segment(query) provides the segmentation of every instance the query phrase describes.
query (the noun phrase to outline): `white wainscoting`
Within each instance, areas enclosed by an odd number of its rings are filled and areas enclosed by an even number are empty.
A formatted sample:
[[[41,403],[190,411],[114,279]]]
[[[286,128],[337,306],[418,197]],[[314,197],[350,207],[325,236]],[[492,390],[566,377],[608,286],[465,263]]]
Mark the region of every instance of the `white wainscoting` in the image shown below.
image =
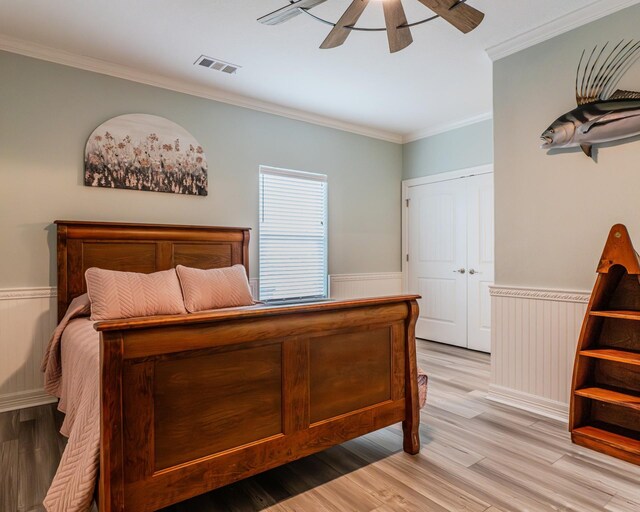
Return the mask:
[[[258,300],[257,299],[259,295],[259,280],[256,278],[250,278],[249,281],[251,293],[254,300]]]
[[[575,351],[589,296],[589,292],[581,292],[495,286],[491,288],[492,302],[492,370],[488,398],[503,403],[567,422],[569,398]]]
[[[56,324],[56,293],[54,288],[39,288],[9,289],[0,290],[0,412],[53,402],[54,398],[43,391],[43,379],[40,366],[45,349]]]
[[[335,275],[330,275],[330,297],[336,299],[347,299],[401,294],[403,285],[403,275],[400,271],[390,273],[347,274]]]
[[[0,290],[0,412],[54,402],[54,398],[43,391],[43,379],[40,367],[46,347],[57,322],[56,289],[47,287],[41,288],[7,289]],[[330,279],[331,297],[339,299],[398,294],[402,292],[402,273],[377,273],[366,274],[332,275]],[[258,279],[250,279],[250,286],[257,297]]]
[[[402,294],[403,284],[403,276],[402,272],[393,272],[389,273],[337,274],[329,275],[329,283],[330,297],[333,299],[345,299],[394,295]],[[259,280],[256,278],[250,278],[250,287],[254,298],[259,297]]]

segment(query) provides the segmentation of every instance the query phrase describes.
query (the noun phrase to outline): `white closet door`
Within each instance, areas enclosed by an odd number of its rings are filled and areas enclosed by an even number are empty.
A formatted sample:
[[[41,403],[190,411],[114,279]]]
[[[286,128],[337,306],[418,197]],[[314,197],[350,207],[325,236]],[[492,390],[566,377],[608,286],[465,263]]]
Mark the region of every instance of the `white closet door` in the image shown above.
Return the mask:
[[[419,301],[420,313],[416,327],[416,337],[461,346],[467,346],[467,284],[466,263],[467,257],[466,208],[467,188],[464,180],[459,179],[414,187],[409,190],[409,228],[408,245],[410,258],[408,283],[410,292],[420,294],[423,298]]]
[[[494,281],[494,217],[493,174],[482,174],[463,179],[467,185],[467,243],[468,323],[468,348],[485,352],[491,352],[491,309],[490,286]]]

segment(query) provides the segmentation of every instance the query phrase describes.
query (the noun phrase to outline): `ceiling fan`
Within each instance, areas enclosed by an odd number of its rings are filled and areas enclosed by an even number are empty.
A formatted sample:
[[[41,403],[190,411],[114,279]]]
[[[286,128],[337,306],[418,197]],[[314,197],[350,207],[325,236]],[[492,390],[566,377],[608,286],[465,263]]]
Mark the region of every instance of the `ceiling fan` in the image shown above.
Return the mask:
[[[312,8],[327,0],[290,0],[289,4],[258,19],[261,23],[269,25],[277,25],[303,13],[308,15],[315,19],[333,27],[319,48],[325,49],[338,47],[344,43],[351,31],[387,31],[390,53],[398,52],[410,45],[413,41],[410,28],[440,17],[462,32],[467,33],[475,29],[483,20],[484,14],[467,4],[467,0],[417,0],[428,8],[436,15],[413,23],[408,23],[401,0],[382,0],[385,22],[385,28],[367,28],[355,26],[365,9],[369,4],[371,0],[353,0],[338,21],[334,23],[321,18],[310,12]]]

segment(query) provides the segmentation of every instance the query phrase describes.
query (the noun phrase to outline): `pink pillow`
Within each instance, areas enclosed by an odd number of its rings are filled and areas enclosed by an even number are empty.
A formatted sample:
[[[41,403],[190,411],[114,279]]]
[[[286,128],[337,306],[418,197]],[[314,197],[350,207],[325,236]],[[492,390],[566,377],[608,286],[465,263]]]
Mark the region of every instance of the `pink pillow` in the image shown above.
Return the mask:
[[[148,274],[114,271],[95,268],[89,268],[85,274],[88,295],[91,302],[91,320],[104,320],[169,314],[186,314],[179,282],[174,269]]]
[[[187,310],[192,313],[205,310],[251,305],[254,304],[244,265],[238,265],[217,269],[202,270],[178,265],[176,269],[181,285],[184,298],[184,304]]]

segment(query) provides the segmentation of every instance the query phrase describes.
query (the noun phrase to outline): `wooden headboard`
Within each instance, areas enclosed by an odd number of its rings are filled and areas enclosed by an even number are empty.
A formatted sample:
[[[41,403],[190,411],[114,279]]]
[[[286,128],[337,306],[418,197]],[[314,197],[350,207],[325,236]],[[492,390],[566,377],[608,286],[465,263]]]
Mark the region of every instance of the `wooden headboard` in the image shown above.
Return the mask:
[[[139,224],[97,222],[55,221],[57,229],[58,321],[63,317],[71,301],[86,291],[84,273],[90,266],[113,270],[147,273],[170,269],[179,264],[197,268],[219,268],[240,264],[244,265],[249,276],[249,264],[248,247],[250,235],[249,228]]]

